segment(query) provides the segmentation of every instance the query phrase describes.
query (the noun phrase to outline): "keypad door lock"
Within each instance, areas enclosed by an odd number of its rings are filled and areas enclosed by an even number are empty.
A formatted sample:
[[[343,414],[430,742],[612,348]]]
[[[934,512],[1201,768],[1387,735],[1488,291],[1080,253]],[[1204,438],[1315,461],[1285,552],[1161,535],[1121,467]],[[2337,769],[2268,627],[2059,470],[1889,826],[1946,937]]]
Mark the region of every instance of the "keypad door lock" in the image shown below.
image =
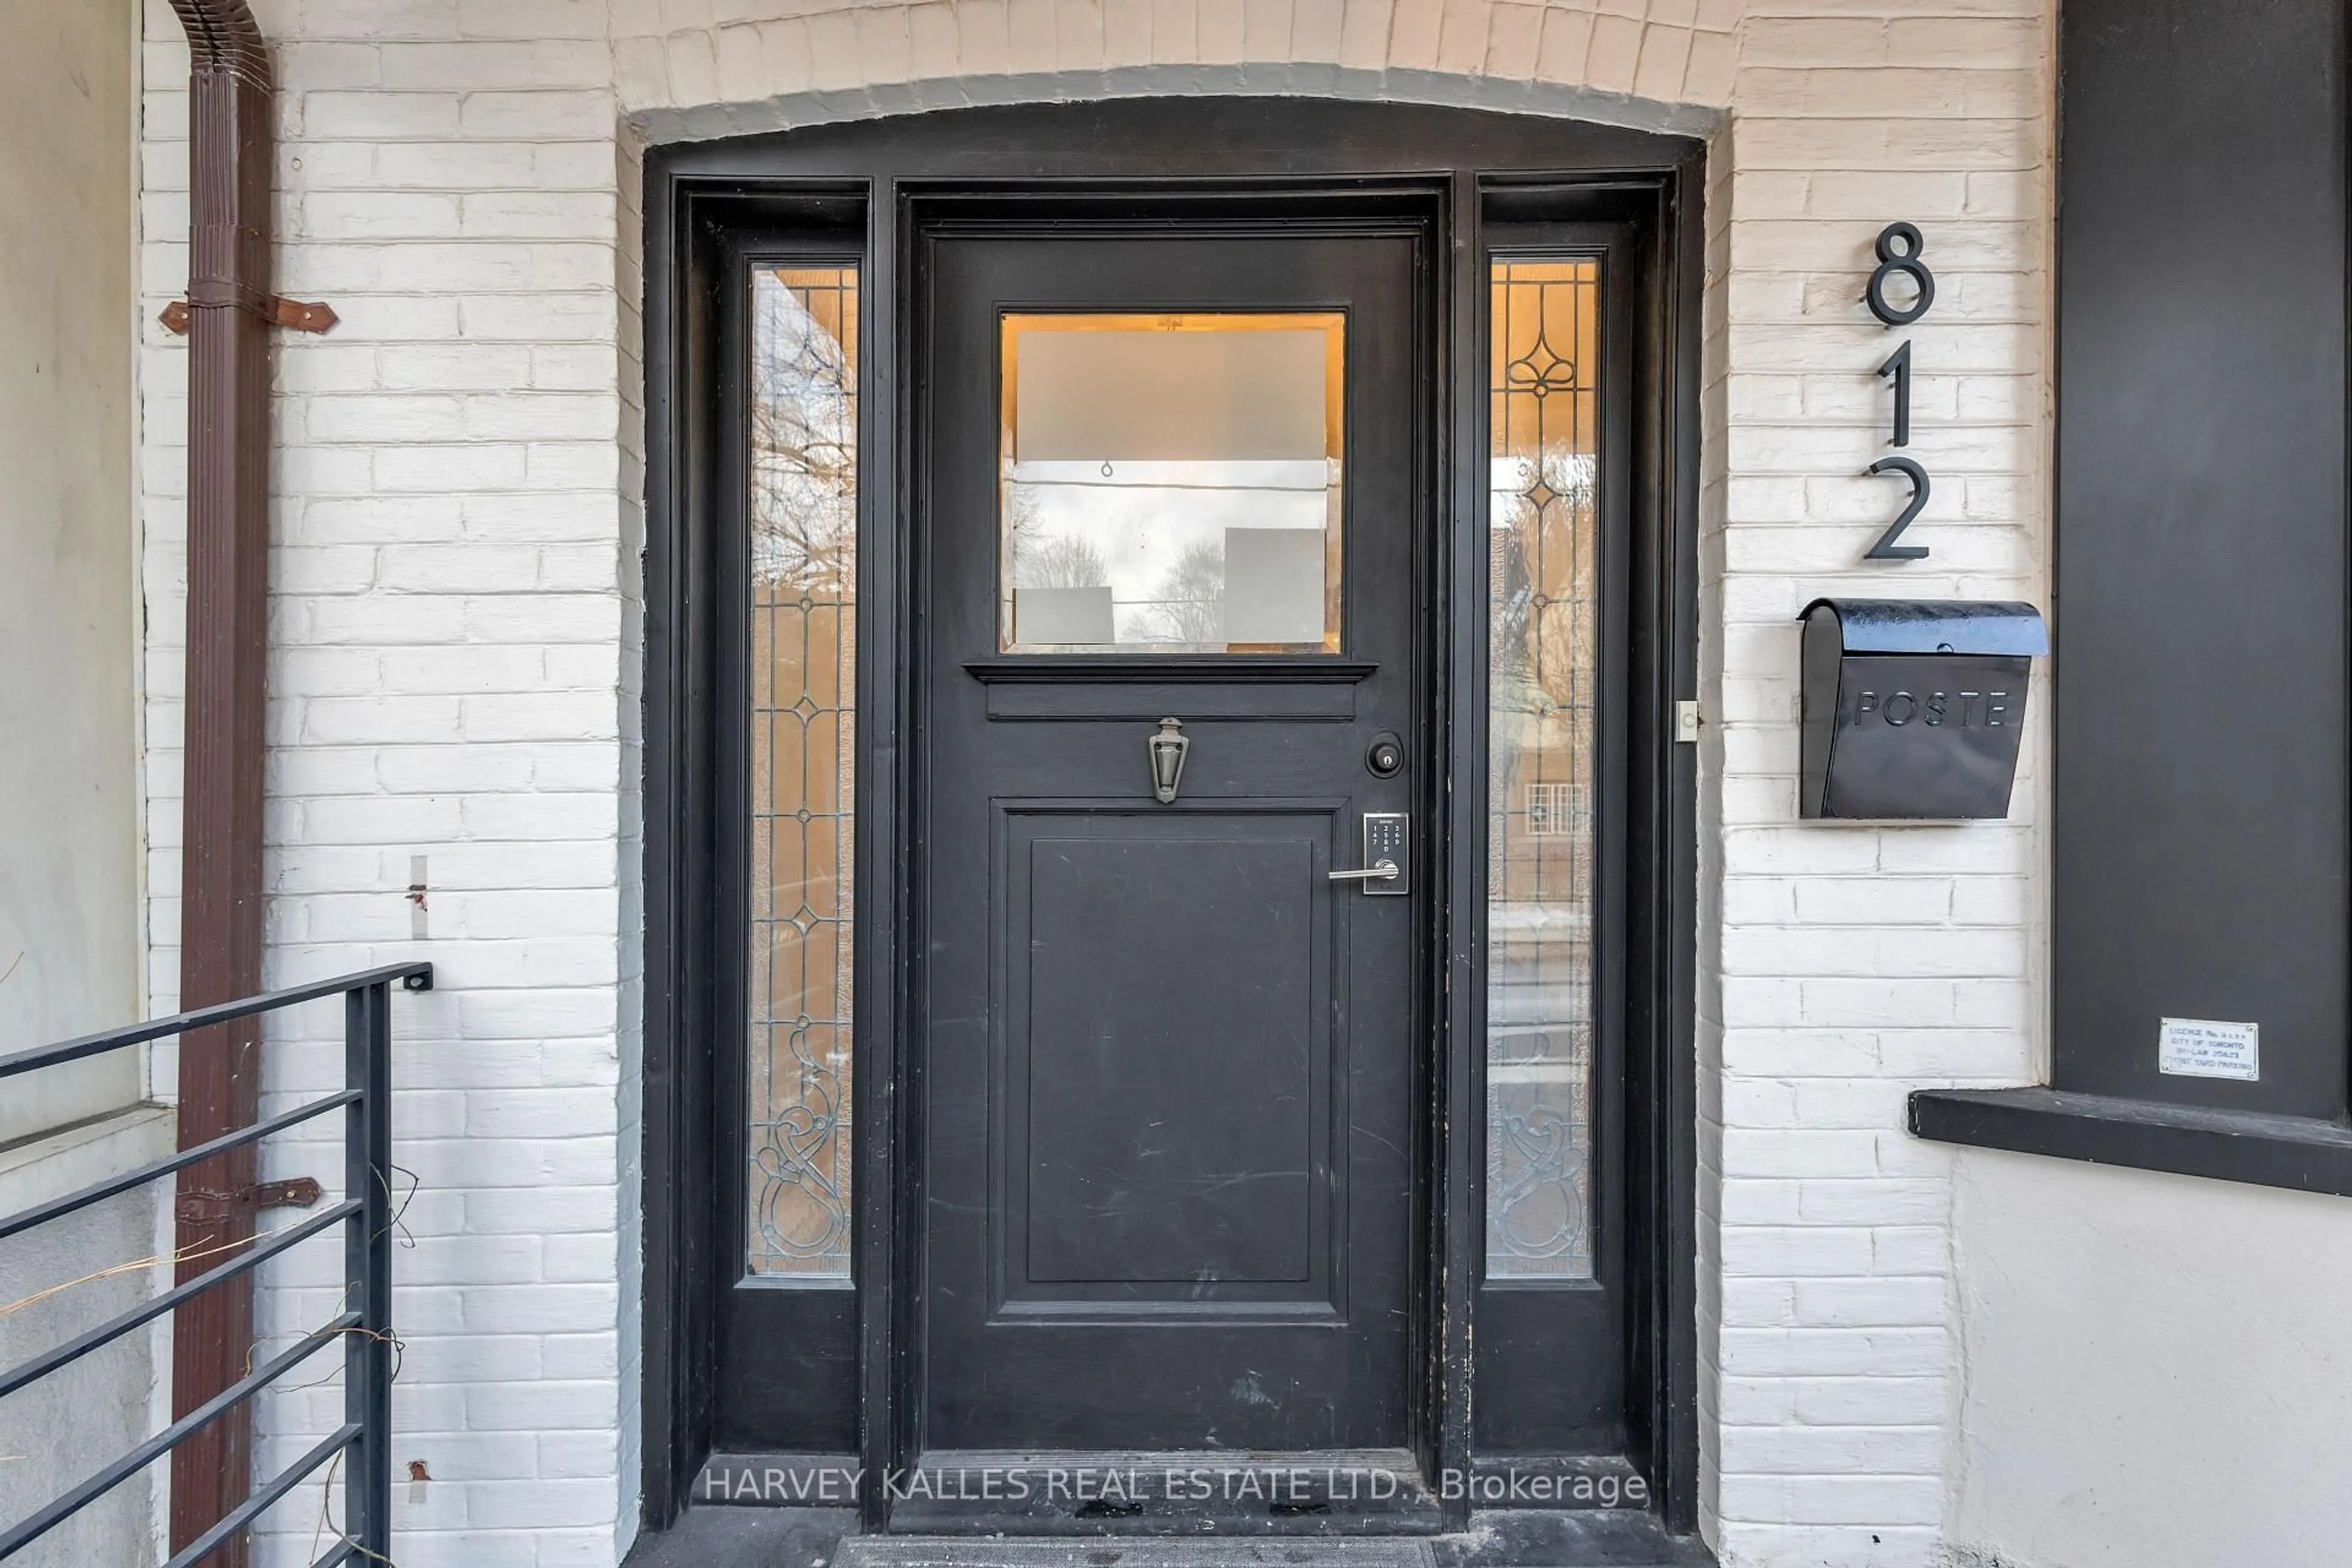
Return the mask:
[[[1328,872],[1329,880],[1359,882],[1367,896],[1402,896],[1410,894],[1409,814],[1399,812],[1368,812],[1361,818],[1362,868]]]

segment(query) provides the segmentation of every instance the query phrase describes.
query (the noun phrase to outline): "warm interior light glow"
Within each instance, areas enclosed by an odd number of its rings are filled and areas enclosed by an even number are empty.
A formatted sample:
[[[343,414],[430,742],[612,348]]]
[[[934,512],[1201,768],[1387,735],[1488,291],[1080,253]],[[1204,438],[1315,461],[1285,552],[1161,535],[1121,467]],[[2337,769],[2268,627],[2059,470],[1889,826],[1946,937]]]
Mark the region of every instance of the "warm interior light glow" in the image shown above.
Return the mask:
[[[1002,646],[1006,651],[1336,652],[1340,645],[1344,316],[1335,312],[1008,315],[1003,325]]]

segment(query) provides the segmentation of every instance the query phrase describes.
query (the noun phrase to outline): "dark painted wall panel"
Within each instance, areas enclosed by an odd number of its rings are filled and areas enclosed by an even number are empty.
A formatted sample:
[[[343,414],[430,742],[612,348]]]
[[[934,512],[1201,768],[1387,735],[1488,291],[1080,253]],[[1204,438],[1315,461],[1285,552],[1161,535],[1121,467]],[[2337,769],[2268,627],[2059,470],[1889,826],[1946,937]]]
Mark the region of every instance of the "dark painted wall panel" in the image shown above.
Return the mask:
[[[2347,1053],[2347,763],[2345,0],[2066,0],[2062,8],[2053,1042],[2059,1087],[2286,1113],[2336,1115],[2344,1110]],[[2158,1075],[2158,1021],[2165,1016],[2260,1022],[2262,1074],[2254,1084]]]

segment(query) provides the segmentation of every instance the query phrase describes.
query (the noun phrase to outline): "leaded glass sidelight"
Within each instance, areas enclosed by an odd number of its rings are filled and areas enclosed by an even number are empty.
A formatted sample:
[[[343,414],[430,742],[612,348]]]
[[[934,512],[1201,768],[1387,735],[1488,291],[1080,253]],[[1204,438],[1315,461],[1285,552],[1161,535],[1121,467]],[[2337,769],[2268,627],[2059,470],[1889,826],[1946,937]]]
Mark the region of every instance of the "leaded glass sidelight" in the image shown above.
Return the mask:
[[[852,265],[767,268],[753,273],[751,347],[751,835],[748,1084],[748,1267],[754,1274],[807,1280],[845,1280],[850,1277],[852,943],[858,271]]]
[[[1496,1280],[1585,1279],[1592,1277],[1594,820],[1597,647],[1598,261],[1591,258],[1497,259],[1490,271],[1490,615],[1486,1197],[1486,1276]]]

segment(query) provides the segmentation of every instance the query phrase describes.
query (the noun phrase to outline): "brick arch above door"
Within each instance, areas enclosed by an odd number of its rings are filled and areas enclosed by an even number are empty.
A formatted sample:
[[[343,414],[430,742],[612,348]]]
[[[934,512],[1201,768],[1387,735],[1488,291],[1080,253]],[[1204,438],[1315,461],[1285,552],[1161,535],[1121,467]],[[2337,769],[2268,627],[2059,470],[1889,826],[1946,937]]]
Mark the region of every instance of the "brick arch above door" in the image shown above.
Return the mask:
[[[1388,100],[1543,113],[1654,131],[1706,133],[1732,102],[1740,6],[1735,0],[1645,0],[1592,4],[1488,4],[1479,0],[940,0],[911,5],[733,0],[721,21],[672,26],[680,6],[635,25],[616,14],[613,39],[620,108],[643,137],[656,142],[748,134],[814,123],[981,104],[1171,94],[1276,94]]]

